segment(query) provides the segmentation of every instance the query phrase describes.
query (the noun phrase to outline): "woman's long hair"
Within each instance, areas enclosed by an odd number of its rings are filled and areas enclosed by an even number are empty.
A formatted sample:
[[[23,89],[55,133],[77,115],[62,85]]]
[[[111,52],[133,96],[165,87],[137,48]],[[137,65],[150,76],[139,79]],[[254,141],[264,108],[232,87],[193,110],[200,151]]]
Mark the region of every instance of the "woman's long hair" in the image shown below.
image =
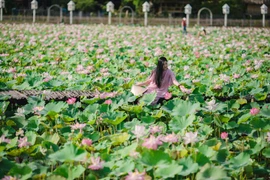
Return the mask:
[[[158,61],[157,68],[156,66],[155,73],[155,82],[158,88],[162,87],[161,86],[162,78],[164,70],[163,65],[164,67],[164,62],[167,62],[167,59],[164,57],[160,57]]]

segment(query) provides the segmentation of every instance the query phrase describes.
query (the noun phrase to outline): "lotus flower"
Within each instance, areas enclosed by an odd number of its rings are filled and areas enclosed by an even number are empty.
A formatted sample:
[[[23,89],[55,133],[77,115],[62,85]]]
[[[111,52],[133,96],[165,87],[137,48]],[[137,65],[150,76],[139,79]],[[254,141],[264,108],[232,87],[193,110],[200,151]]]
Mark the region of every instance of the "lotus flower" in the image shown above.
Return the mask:
[[[1,179],[3,180],[17,180],[17,178],[10,176],[3,176],[5,177]]]
[[[267,132],[267,142],[269,142],[270,144],[270,132]]]
[[[0,137],[0,145],[2,142],[9,143],[10,143],[10,139],[7,139],[4,134]]]
[[[162,131],[162,127],[154,125],[155,126],[151,126],[150,131],[151,134],[154,134]]]
[[[27,137],[26,136],[24,137],[19,139],[18,142],[18,144],[19,142],[18,147],[22,148],[20,147],[26,147],[30,145],[32,145],[28,142],[27,141]]]
[[[206,102],[207,106],[205,107],[209,110],[212,111],[216,110],[218,104],[216,102],[215,104],[215,99],[212,100],[208,102]]]
[[[76,130],[76,129],[80,129],[80,133],[82,133],[82,129],[87,125],[85,124],[80,124],[77,122],[76,124],[72,125],[71,124],[71,129]]]
[[[158,147],[158,145],[162,145],[162,140],[161,142],[160,137],[155,138],[157,137],[154,136],[152,134],[149,138],[145,139],[142,145],[142,146],[147,148],[150,149],[156,150]]]
[[[227,139],[228,137],[228,133],[226,132],[222,132],[220,136],[221,136],[221,139]]]
[[[129,172],[127,176],[126,175],[125,180],[145,180],[145,175],[146,173],[145,172],[139,173],[137,169],[136,168],[135,172]]]
[[[146,127],[141,125],[137,125],[136,124],[135,129],[136,130],[132,131],[133,133],[137,138],[137,139],[145,135],[146,133],[145,128]]]
[[[103,169],[103,167],[104,161],[101,161],[100,157],[94,158],[96,157],[91,157],[91,164],[93,164],[87,167],[92,170],[96,170]]]
[[[164,98],[167,100],[171,99],[172,95],[171,93],[167,92],[166,91]]]
[[[196,133],[191,132],[187,132],[183,138],[184,139],[184,143],[186,144],[193,143],[197,141],[197,134],[199,133],[195,132]]]
[[[258,114],[260,111],[261,110],[257,108],[254,108],[250,109],[250,114],[254,116]]]
[[[104,103],[108,105],[112,104],[112,100],[110,99],[109,99],[104,102]]]
[[[69,98],[66,102],[69,104],[74,104],[76,102],[76,98]]]
[[[86,138],[82,140],[81,144],[87,146],[91,146],[92,144],[92,140],[87,138]]]
[[[168,134],[160,139],[163,141],[164,142],[170,143],[174,143],[178,142],[178,136],[173,133],[174,134]]]

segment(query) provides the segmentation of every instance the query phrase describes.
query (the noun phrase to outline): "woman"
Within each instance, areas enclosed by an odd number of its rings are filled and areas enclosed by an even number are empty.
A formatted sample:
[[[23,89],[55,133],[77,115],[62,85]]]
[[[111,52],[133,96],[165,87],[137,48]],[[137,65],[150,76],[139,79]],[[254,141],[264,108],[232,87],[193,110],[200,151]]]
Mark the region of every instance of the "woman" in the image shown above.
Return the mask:
[[[173,84],[179,87],[180,90],[182,90],[183,86],[179,84],[175,77],[174,73],[169,69],[168,68],[167,59],[164,57],[160,57],[158,61],[157,67],[153,70],[149,78],[144,82],[138,83],[135,85],[139,86],[143,86],[147,85],[146,91],[144,94],[148,93],[152,93],[156,92],[157,94],[156,98],[152,103],[153,105],[159,103],[163,101],[166,94],[167,92],[168,94],[168,88]]]

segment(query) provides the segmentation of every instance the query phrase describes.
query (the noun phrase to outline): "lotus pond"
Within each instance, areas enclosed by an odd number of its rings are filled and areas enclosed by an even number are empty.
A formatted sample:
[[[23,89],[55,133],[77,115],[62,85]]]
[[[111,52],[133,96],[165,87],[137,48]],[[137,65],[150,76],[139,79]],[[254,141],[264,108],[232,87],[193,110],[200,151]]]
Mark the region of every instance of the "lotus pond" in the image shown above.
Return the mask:
[[[242,179],[269,179],[270,167],[270,105],[269,101],[270,83],[270,29],[242,28],[207,28],[207,36],[197,36],[199,28],[190,28],[187,36],[182,35],[181,28],[167,27],[145,27],[90,25],[58,25],[0,24],[0,90],[36,90],[53,91],[76,90],[91,90],[95,95],[91,98],[83,97],[64,100],[45,100],[43,96],[29,97],[26,104],[10,101],[8,96],[0,96],[0,178],[7,179],[122,179],[130,180],[149,179]],[[138,104],[134,103],[137,98],[129,91],[133,83],[145,80],[150,74],[159,56],[165,56],[169,61],[169,66],[175,74],[177,80],[189,90],[183,93],[173,86],[169,89],[174,98],[160,105],[150,106],[156,94],[145,95]]]

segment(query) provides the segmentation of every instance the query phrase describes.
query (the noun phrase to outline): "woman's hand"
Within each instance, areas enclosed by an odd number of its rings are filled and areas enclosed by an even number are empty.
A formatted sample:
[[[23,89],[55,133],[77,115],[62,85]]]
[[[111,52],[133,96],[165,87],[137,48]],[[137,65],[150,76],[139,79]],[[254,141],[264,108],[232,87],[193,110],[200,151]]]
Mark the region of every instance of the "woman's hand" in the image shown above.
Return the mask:
[[[192,89],[188,89],[183,86],[184,85],[180,85],[178,86],[179,88],[183,93],[190,94],[192,93]]]

